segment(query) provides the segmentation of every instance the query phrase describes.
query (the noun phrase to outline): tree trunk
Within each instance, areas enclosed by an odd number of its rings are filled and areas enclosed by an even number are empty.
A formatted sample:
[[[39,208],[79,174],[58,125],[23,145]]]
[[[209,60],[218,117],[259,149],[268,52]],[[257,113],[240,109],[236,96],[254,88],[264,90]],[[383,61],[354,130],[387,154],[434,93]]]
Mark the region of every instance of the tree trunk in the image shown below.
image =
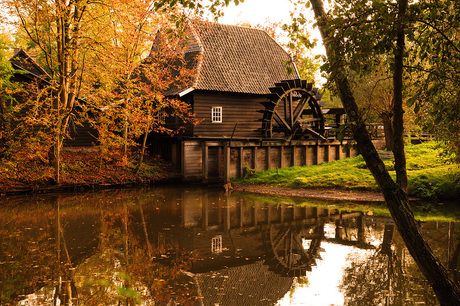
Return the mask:
[[[150,121],[147,125],[146,130],[144,134],[143,141],[141,149],[141,153],[138,164],[135,171],[135,174],[138,175],[141,166],[143,162],[146,146],[148,135],[150,128]]]
[[[372,142],[363,120],[359,115],[358,108],[355,100],[343,65],[331,45],[331,38],[328,31],[325,11],[321,0],[310,0],[324,43],[328,59],[334,69],[333,78],[338,88],[342,102],[350,122],[355,122],[352,128],[354,138],[357,143],[360,154],[361,153],[381,190],[398,231],[402,237],[410,253],[433,289],[441,305],[460,305],[460,290],[450,278],[446,270],[434,256],[430,248],[421,235],[414,217],[410,208],[406,192],[392,180],[377,152]]]
[[[405,17],[408,4],[408,0],[398,1],[397,39],[395,51],[394,62],[393,84],[394,104],[393,117],[394,143],[393,152],[395,159],[396,180],[399,186],[407,193],[408,181],[407,177],[404,138],[404,120],[403,99],[402,95],[403,89],[403,66],[405,43]]]
[[[393,151],[394,147],[394,135],[393,122],[389,115],[385,113],[380,116],[382,120],[384,128],[385,146],[385,148],[389,151]]]

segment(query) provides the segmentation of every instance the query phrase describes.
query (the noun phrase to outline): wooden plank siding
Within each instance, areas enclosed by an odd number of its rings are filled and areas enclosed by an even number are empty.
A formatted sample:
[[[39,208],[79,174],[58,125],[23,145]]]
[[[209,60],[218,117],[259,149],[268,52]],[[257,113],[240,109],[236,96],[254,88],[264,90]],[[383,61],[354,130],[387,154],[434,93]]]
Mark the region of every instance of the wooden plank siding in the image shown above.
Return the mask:
[[[182,158],[182,165],[181,167],[182,171],[182,175],[185,179],[190,180],[200,180],[203,178],[202,167],[202,144],[198,141],[184,141],[182,145],[182,153],[181,155],[185,158]]]
[[[86,122],[81,125],[70,125],[69,130],[70,138],[65,139],[63,145],[67,147],[89,147],[97,145],[98,141],[97,139],[98,133],[96,129],[92,128],[89,123]]]
[[[262,95],[255,95],[207,92],[198,91],[193,93],[193,111],[198,119],[205,119],[201,123],[193,128],[193,135],[199,137],[231,138],[234,130],[233,138],[259,138],[263,136],[260,130],[262,123],[258,120],[262,118],[263,114],[257,111],[264,110],[264,107],[258,102],[267,101]],[[211,116],[211,111],[212,107],[222,107],[222,123],[212,123]]]

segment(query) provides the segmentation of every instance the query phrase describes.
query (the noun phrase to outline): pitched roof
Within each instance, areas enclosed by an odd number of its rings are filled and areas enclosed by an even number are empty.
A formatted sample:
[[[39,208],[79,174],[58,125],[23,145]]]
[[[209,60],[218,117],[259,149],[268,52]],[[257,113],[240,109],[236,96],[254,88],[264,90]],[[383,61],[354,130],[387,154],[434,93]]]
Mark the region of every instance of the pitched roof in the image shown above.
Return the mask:
[[[193,89],[240,93],[261,94],[270,94],[269,88],[274,86],[274,84],[283,80],[300,78],[288,53],[271,37],[265,31],[257,29],[199,21],[190,22],[188,31],[189,41],[185,51],[185,58],[189,61],[194,61],[196,69],[196,77],[192,85]],[[286,73],[288,65],[294,72],[290,74]]]
[[[52,79],[47,72],[39,65],[36,62],[24,49],[19,49],[15,51],[14,56],[10,59],[10,63],[11,63],[14,69],[20,70],[28,73],[24,75],[31,79],[37,78],[43,81],[48,82]]]

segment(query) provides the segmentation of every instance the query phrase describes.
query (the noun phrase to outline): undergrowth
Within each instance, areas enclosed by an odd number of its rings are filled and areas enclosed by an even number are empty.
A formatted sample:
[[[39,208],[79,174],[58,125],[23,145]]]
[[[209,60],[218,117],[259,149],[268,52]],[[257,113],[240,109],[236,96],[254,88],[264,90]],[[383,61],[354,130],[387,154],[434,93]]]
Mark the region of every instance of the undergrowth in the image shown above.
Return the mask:
[[[171,178],[177,175],[176,171],[170,165],[159,158],[153,157],[146,157],[137,176],[134,171],[137,165],[137,158],[134,158],[130,161],[121,162],[109,161],[102,159],[98,151],[72,150],[67,150],[62,152],[61,159],[61,185],[111,185],[137,183],[156,181]],[[3,191],[27,188],[38,189],[49,186],[54,184],[54,168],[47,162],[39,160],[29,160],[18,162],[0,160],[0,193]]]

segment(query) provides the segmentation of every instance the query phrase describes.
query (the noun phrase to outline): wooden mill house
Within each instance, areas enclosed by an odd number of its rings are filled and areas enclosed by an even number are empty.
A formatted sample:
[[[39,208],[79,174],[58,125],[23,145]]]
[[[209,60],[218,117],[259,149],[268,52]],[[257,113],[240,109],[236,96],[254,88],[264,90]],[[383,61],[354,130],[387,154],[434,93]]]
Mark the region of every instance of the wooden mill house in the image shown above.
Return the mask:
[[[343,112],[336,109],[325,110],[321,97],[311,83],[301,80],[289,54],[271,37],[264,31],[252,28],[204,22],[190,22],[188,30],[188,43],[184,53],[189,65],[195,67],[196,71],[192,84],[186,87],[172,89],[168,95],[178,97],[190,104],[197,118],[204,119],[199,125],[187,128],[185,132],[178,137],[173,138],[159,135],[154,140],[153,151],[177,165],[181,172],[184,180],[219,181],[226,181],[231,177],[243,177],[245,167],[257,170],[281,168],[292,166],[313,165],[357,154],[353,151],[342,152],[343,143],[337,141],[329,131],[331,126],[327,126],[325,118],[332,115],[333,125],[341,123]]]

